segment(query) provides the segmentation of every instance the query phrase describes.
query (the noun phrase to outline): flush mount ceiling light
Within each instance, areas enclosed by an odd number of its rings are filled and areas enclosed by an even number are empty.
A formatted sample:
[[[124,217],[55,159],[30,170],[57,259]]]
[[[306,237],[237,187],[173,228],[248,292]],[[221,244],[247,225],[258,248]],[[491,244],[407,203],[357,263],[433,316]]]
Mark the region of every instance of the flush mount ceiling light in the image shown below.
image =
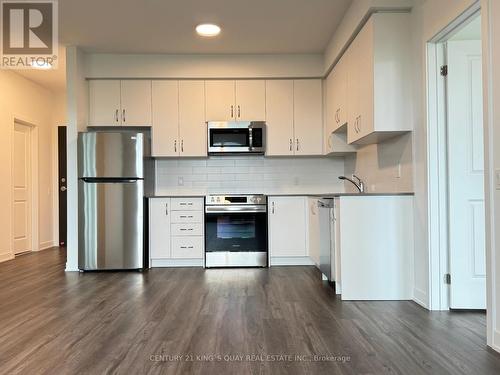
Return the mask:
[[[207,37],[212,37],[216,36],[220,33],[221,29],[218,25],[206,23],[207,24],[200,24],[196,26],[196,31],[200,36]]]

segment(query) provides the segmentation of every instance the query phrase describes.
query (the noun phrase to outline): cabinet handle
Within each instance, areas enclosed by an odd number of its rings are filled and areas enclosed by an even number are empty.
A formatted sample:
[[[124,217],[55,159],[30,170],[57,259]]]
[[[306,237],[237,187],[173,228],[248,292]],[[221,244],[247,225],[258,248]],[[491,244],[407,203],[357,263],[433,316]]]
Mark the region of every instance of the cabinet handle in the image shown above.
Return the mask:
[[[115,114],[115,120],[118,124],[119,120],[119,111],[120,110],[116,109]]]
[[[126,121],[126,111],[124,108],[122,111],[122,120],[124,124]]]
[[[341,108],[337,109],[336,114],[336,121],[338,125],[340,122],[340,109]]]
[[[192,231],[195,229],[193,228],[180,228],[180,231]]]
[[[362,118],[360,114],[358,122],[358,132],[361,132],[362,128],[361,130],[361,120]]]
[[[193,246],[181,246],[181,249],[192,249],[195,247]]]
[[[177,140],[174,140],[174,152],[177,152]]]
[[[181,152],[184,152],[183,142],[183,138],[181,141]]]
[[[234,107],[235,106],[231,105],[230,114],[231,112],[231,118],[235,117],[234,116]]]
[[[296,151],[299,151],[300,149],[300,145],[298,137],[296,140]]]
[[[240,105],[238,105],[238,118],[241,118],[241,114]]]
[[[328,146],[329,150],[332,150],[332,135],[331,133],[328,137]]]
[[[168,203],[166,203],[165,206],[165,215],[168,216]]]
[[[272,205],[272,214],[275,214],[275,203],[273,200]]]
[[[293,147],[293,142],[291,138],[290,137],[289,144],[289,151],[292,151]]]

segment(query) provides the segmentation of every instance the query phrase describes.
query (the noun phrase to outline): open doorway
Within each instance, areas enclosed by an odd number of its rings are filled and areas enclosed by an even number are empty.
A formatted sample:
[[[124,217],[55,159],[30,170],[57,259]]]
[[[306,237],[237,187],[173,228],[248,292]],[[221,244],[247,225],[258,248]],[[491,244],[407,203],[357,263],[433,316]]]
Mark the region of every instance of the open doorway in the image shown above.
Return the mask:
[[[484,155],[481,20],[479,9],[458,20],[428,45],[429,59],[429,196],[430,200],[429,211],[431,243],[431,309],[440,310],[454,309],[486,310],[486,270],[484,184]]]

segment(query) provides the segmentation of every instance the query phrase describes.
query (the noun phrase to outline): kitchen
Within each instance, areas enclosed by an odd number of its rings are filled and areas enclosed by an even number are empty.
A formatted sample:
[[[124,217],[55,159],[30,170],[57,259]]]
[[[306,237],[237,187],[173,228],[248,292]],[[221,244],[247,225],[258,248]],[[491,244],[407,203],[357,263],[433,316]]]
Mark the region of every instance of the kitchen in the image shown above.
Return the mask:
[[[53,99],[58,108],[66,108],[64,135],[58,134],[68,152],[46,147],[47,133],[40,132],[40,152],[15,152],[37,138],[38,117],[16,109],[11,157],[31,157],[31,164],[14,164],[12,171],[37,169],[35,153],[41,154],[40,185],[34,172],[33,205],[31,221],[33,249],[0,256],[0,281],[17,287],[0,289],[3,348],[0,372],[113,373],[333,373],[496,373],[500,365],[496,332],[491,235],[494,173],[487,129],[490,119],[484,112],[484,140],[481,92],[486,96],[490,61],[485,59],[489,8],[477,1],[361,0],[285,0],[242,2],[147,2],[139,8],[129,1],[103,3],[68,0],[59,4],[65,75],[64,100]],[[14,206],[10,237],[19,249],[28,241],[18,235],[21,172],[12,175]],[[42,71],[15,74],[35,81]],[[53,245],[63,221],[65,238]],[[59,216],[46,209],[59,205]],[[474,190],[465,191],[474,177]]]
[[[344,299],[410,300],[412,296],[413,218],[413,199],[411,191],[381,192],[365,184],[358,176],[344,177],[346,156],[355,155],[358,147],[408,135],[411,131],[409,89],[404,83],[412,69],[408,49],[410,34],[405,25],[409,19],[409,13],[375,14],[371,16],[326,79],[270,79],[148,80],[131,77],[124,79],[86,79],[89,101],[88,132],[80,135],[82,145],[78,160],[90,163],[79,167],[80,182],[91,178],[144,177],[144,186],[139,189],[148,199],[144,215],[140,193],[131,193],[137,203],[129,205],[127,192],[116,192],[115,183],[103,180],[102,191],[88,183],[79,188],[80,203],[79,270],[88,270],[161,267],[251,267],[317,265]],[[126,222],[110,236],[108,226],[92,227],[101,220],[117,222],[124,214],[119,204],[136,209],[125,215],[147,220],[146,230]],[[126,147],[137,148],[124,134],[128,134],[145,148],[129,161],[136,167],[142,151],[145,170],[129,171],[128,165],[115,164],[120,155],[132,154]],[[112,261],[131,258],[127,251],[135,252],[134,265]],[[121,138],[113,155],[112,130]],[[359,81],[362,73],[366,76],[362,81],[373,84],[372,93]],[[396,178],[401,179],[401,161],[397,160]],[[144,130],[142,143],[139,134],[129,133],[135,129]],[[389,70],[381,63],[386,60],[394,61]],[[356,275],[364,269],[365,281]],[[361,237],[367,241],[364,245],[354,240]],[[377,102],[377,94],[387,99]],[[130,233],[137,233],[137,238],[130,238]]]

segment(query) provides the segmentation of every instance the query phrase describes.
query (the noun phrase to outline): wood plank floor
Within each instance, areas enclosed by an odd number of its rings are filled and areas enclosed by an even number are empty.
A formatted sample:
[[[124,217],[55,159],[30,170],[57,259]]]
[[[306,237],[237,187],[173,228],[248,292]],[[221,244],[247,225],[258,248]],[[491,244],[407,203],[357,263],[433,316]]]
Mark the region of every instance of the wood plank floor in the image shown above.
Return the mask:
[[[65,254],[63,249],[52,249],[38,253],[26,255],[0,265],[0,374],[344,374],[500,374],[500,355],[486,348],[485,340],[485,315],[481,313],[428,312],[412,302],[343,302],[336,298],[329,287],[321,282],[319,272],[313,267],[282,267],[267,269],[154,269],[147,272],[87,273],[64,273]]]

